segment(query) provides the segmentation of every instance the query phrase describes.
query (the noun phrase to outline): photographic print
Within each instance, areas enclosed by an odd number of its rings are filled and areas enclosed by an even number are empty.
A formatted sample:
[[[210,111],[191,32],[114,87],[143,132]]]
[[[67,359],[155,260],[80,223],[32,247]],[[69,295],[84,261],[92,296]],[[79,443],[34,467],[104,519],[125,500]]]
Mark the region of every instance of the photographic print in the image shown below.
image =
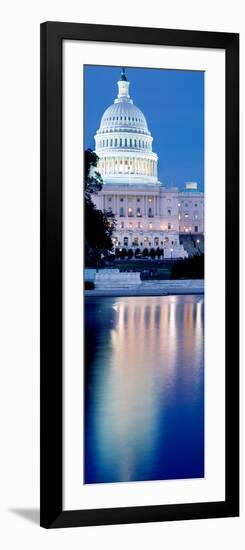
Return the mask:
[[[85,350],[84,381],[84,484],[91,484],[205,478],[204,401],[204,268],[205,246],[204,129],[204,71],[84,65],[84,256],[85,314],[84,322]]]
[[[239,34],[228,33],[48,22],[41,25],[41,415],[41,443],[40,524],[46,528],[52,528],[226,517],[239,516]]]

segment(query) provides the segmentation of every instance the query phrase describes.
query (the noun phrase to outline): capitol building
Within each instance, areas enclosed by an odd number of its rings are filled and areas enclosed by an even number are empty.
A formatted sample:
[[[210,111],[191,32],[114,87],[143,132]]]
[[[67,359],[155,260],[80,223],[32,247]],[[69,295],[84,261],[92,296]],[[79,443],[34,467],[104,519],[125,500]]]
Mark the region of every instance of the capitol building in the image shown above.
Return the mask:
[[[134,103],[130,96],[130,84],[123,68],[118,83],[118,94],[113,104],[108,107],[101,118],[100,126],[95,135],[95,151],[99,158],[98,169],[101,174],[104,184],[102,189],[93,199],[98,209],[115,214],[116,224],[113,240],[115,248],[138,249],[152,249],[162,248],[165,258],[183,258],[188,256],[188,247],[184,245],[191,239],[193,243],[203,243],[204,235],[204,194],[198,190],[197,182],[186,182],[181,190],[176,187],[168,187],[158,180],[158,155],[154,152],[153,139],[145,117],[141,110]]]

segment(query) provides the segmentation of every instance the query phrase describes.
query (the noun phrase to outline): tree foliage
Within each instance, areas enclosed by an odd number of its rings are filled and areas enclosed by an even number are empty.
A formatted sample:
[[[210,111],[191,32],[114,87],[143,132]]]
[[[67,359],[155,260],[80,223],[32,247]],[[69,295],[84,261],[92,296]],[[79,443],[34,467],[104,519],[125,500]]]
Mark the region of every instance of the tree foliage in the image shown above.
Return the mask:
[[[92,265],[100,260],[101,256],[102,255],[106,256],[113,247],[112,236],[115,225],[114,214],[97,209],[92,199],[93,195],[98,193],[102,189],[103,181],[100,174],[97,169],[97,165],[99,159],[95,152],[90,149],[85,151],[85,206],[85,257],[86,265]]]
[[[181,278],[186,279],[204,279],[204,254],[200,253],[185,259],[180,259],[176,261],[172,268],[171,279],[177,279]]]

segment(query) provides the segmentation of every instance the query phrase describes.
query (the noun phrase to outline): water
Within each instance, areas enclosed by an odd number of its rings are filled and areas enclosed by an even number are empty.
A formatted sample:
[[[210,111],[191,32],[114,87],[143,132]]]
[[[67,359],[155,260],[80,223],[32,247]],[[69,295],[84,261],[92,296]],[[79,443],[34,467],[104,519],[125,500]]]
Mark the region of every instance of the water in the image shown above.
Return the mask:
[[[85,351],[86,355],[85,382],[85,460],[84,483],[121,482],[172,479],[197,478],[204,476],[204,341],[203,328],[204,300],[202,296],[183,296],[111,298],[86,298],[85,325]]]

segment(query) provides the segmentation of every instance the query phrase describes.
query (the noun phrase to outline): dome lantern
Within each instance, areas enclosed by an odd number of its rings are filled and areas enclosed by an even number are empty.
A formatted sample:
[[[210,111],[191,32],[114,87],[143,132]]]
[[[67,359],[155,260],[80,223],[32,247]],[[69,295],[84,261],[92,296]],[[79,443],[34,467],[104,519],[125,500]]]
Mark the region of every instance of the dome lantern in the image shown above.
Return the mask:
[[[129,91],[129,86],[130,84],[127,79],[125,71],[125,69],[123,66],[121,73],[121,77],[119,81],[118,82],[118,97],[117,95],[118,100],[115,101],[119,102],[118,101],[126,100],[130,100]]]

